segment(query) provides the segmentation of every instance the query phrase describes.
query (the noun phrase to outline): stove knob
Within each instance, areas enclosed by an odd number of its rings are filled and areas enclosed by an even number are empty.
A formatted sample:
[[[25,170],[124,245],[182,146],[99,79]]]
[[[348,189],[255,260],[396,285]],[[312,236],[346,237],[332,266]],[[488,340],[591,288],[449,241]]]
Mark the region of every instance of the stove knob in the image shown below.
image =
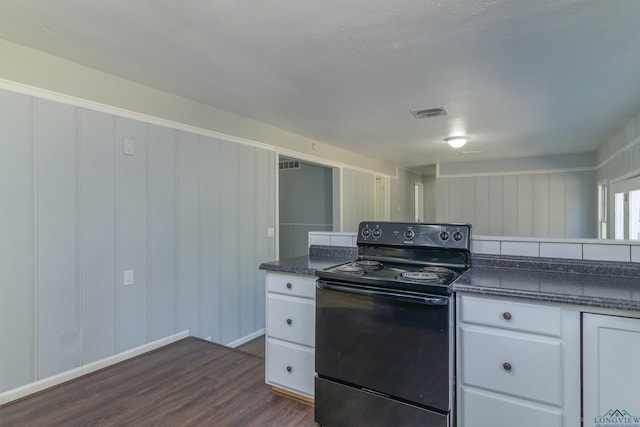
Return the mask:
[[[462,240],[463,236],[459,231],[456,231],[453,235],[453,239],[456,241],[458,241]]]
[[[367,227],[368,228],[363,228],[361,232],[361,235],[366,238],[367,237],[369,237],[371,233],[371,230]]]
[[[442,231],[439,236],[442,241],[445,241],[449,239],[449,233],[445,231]]]
[[[415,237],[415,233],[413,229],[408,229],[404,232],[404,236],[406,240],[411,240]]]
[[[382,230],[378,228],[375,228],[372,233],[373,237],[375,238],[379,238],[382,234]]]

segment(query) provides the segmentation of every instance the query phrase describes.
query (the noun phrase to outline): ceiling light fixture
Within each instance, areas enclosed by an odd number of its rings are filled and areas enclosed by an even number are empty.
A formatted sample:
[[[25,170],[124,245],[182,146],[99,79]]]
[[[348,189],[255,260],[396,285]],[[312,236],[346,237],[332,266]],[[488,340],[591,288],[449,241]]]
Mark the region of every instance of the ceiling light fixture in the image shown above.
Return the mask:
[[[460,148],[464,146],[468,141],[470,138],[466,136],[453,136],[455,137],[450,137],[443,139],[453,148]]]

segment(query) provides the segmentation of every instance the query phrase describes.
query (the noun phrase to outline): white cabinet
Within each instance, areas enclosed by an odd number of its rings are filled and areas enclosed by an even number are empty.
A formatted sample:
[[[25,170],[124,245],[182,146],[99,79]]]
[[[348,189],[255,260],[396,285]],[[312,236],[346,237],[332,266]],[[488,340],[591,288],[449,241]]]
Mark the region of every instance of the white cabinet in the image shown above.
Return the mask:
[[[549,305],[519,302],[509,299],[480,297],[459,294],[457,298],[458,317],[457,340],[457,421],[459,427],[511,427],[515,425],[522,427],[572,427],[580,424],[580,312]]]
[[[315,351],[315,277],[302,275],[268,272],[266,282],[267,299],[266,320],[266,382],[279,390],[308,399],[312,399],[314,395]]]
[[[606,425],[640,426],[640,319],[588,313],[583,313],[583,394],[584,427],[591,427]]]

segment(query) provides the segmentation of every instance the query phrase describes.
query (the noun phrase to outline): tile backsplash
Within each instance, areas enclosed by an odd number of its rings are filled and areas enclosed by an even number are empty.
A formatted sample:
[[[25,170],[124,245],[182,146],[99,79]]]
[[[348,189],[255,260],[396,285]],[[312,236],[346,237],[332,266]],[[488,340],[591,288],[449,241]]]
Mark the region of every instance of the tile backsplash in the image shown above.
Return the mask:
[[[545,239],[481,236],[473,236],[471,246],[471,252],[479,254],[520,256],[554,258],[582,260],[612,261],[619,262],[640,262],[640,242],[630,241],[618,241],[590,239]]]
[[[319,231],[317,232],[309,232],[308,235],[309,246],[314,245],[330,246],[353,247],[357,246],[357,233],[335,232],[327,232]]]
[[[640,262],[640,242],[632,241],[604,241],[593,239],[543,239],[485,236],[473,236],[471,244],[471,252],[481,254],[555,258],[582,260],[589,260],[627,262]],[[357,233],[333,232],[319,232],[309,232],[309,245],[353,247],[357,245]]]

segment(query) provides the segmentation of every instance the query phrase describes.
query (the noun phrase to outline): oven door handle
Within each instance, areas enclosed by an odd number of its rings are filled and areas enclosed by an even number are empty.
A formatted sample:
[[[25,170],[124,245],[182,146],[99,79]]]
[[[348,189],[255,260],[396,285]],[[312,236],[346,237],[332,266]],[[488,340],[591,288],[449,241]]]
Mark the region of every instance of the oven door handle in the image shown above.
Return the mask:
[[[448,304],[448,297],[420,296],[401,294],[392,292],[375,290],[343,286],[318,281],[317,286],[318,288],[361,295],[386,298],[406,302],[417,303],[426,305],[443,306]]]

